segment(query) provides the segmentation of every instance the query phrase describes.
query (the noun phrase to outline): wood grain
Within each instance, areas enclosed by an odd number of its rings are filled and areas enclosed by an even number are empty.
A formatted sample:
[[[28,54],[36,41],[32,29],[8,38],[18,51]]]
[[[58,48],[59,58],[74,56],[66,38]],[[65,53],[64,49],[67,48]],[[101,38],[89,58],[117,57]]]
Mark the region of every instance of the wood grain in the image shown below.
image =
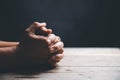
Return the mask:
[[[58,67],[57,67],[53,69],[48,70],[40,72],[39,71],[35,74],[31,73],[27,74],[7,73],[4,73],[0,75],[0,80],[120,80],[120,49],[118,48],[65,48],[65,53],[64,51],[65,56],[63,60],[59,63]]]

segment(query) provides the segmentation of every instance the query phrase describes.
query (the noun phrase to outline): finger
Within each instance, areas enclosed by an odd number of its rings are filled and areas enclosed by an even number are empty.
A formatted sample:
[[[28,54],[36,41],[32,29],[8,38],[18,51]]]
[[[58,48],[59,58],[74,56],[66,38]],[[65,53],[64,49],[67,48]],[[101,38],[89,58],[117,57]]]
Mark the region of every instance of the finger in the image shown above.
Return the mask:
[[[30,27],[26,29],[26,31],[37,35],[47,35],[53,32],[52,31],[51,29],[47,29],[46,27],[46,23],[44,23],[34,22]]]
[[[52,42],[48,39],[47,38],[47,37],[41,35],[37,35],[30,33],[29,34],[29,38],[30,36],[33,40],[41,42],[39,41],[42,41],[47,45],[49,46],[51,43]]]
[[[56,54],[50,57],[50,60],[53,61],[59,62],[64,56],[64,55],[60,53],[61,54]]]
[[[48,29],[45,27],[41,27],[40,30],[45,33],[50,34],[52,33],[52,29]]]
[[[37,32],[44,35],[52,33],[52,30],[51,29],[47,29],[46,27],[46,23],[45,22],[41,23],[37,22],[34,22],[33,27],[33,28],[36,27],[36,31],[35,32],[39,31]]]
[[[58,42],[55,44],[49,47],[50,53],[56,53],[60,52],[63,53],[63,49],[64,45],[63,42],[59,41],[61,42]]]
[[[48,40],[52,41],[51,42],[50,45],[55,44],[57,42],[61,41],[60,37],[57,36],[53,34],[49,34],[48,36]]]
[[[57,63],[59,62],[48,60],[49,64],[52,66],[57,66]]]
[[[58,57],[51,56],[50,60],[49,58],[48,60],[49,64],[53,66],[56,66],[59,61],[60,63],[60,60],[65,56],[62,54],[57,54],[56,56]]]
[[[58,36],[55,37],[57,38],[53,41],[53,45],[54,44],[61,41],[60,37]]]
[[[41,27],[39,28],[35,31],[36,36],[37,35],[40,35],[49,36],[47,35],[52,33],[52,30],[50,29],[45,28],[47,27]]]
[[[46,25],[46,23],[43,23],[35,22],[31,25],[29,25],[31,26],[26,29],[29,33],[30,32],[35,33],[36,30],[42,27],[45,27]]]

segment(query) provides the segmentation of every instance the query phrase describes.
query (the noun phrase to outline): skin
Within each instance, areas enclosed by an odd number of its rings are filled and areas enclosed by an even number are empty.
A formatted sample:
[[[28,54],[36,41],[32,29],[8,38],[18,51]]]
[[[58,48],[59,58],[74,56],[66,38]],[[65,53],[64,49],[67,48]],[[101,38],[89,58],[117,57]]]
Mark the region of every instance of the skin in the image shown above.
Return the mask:
[[[53,34],[51,29],[47,29],[46,27],[46,23],[42,23],[34,22],[32,25],[25,30],[25,35],[24,35],[22,40],[19,42],[10,42],[0,41],[0,63],[1,63],[0,67],[5,67],[22,66],[36,66],[50,64],[50,65],[54,66],[62,59],[64,55],[63,54],[63,49],[64,45],[59,36],[57,36],[54,34]]]

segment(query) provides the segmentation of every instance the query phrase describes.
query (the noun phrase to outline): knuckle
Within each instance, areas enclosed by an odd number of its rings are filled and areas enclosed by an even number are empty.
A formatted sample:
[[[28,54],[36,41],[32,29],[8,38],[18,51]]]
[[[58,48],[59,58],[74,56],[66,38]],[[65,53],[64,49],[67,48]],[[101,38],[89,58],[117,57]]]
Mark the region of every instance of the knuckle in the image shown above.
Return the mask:
[[[62,54],[58,54],[54,57],[58,60],[60,60],[65,56]]]
[[[56,60],[57,59],[60,59],[60,55],[55,55]]]
[[[61,55],[59,59],[61,59],[59,60],[63,59],[64,55]]]
[[[54,50],[57,52],[60,48],[59,46],[54,46]]]
[[[49,33],[48,38],[52,38],[55,37],[55,34],[50,34]]]
[[[46,45],[49,46],[51,42],[51,40],[50,40],[45,37],[44,37],[40,40],[43,40]]]
[[[59,35],[58,37],[57,35],[56,37],[60,39]]]
[[[24,30],[26,31],[24,32],[28,32],[27,33],[31,30],[28,28]]]
[[[63,50],[63,45],[56,43],[55,45],[51,46],[50,47],[50,52],[53,53],[57,52],[58,53],[63,53],[64,49]],[[59,43],[60,43],[60,42],[59,41]]]
[[[58,52],[63,53],[64,51],[64,49],[63,48]]]
[[[57,37],[56,35],[57,41],[61,41],[61,39],[58,35]]]
[[[36,26],[40,23],[37,22],[33,22],[33,25]]]
[[[48,46],[49,44],[50,46],[51,41],[49,39],[45,39],[45,40]]]
[[[64,44],[61,40],[60,44],[61,42],[62,47],[64,47]]]
[[[32,33],[28,27],[27,30],[26,28],[24,32],[25,34],[23,35],[28,36],[30,37],[31,34],[32,36],[31,32]]]
[[[56,43],[56,47],[57,46],[61,48],[65,47],[64,46],[64,44],[61,40],[60,42]]]

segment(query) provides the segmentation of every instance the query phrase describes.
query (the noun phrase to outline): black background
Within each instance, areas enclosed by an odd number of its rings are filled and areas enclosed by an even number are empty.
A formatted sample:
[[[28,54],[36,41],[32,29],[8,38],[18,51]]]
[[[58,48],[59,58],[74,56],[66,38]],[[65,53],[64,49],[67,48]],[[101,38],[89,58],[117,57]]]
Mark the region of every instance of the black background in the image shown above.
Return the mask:
[[[24,30],[31,24],[35,21],[41,22],[45,22],[47,23],[47,27],[52,29],[55,34],[60,36],[65,44],[66,47],[114,47],[119,47],[120,45],[120,29],[119,20],[120,22],[119,15],[119,11],[120,11],[119,7],[119,3],[114,0],[1,0],[0,3],[0,40],[15,41],[19,41],[22,37]]]

